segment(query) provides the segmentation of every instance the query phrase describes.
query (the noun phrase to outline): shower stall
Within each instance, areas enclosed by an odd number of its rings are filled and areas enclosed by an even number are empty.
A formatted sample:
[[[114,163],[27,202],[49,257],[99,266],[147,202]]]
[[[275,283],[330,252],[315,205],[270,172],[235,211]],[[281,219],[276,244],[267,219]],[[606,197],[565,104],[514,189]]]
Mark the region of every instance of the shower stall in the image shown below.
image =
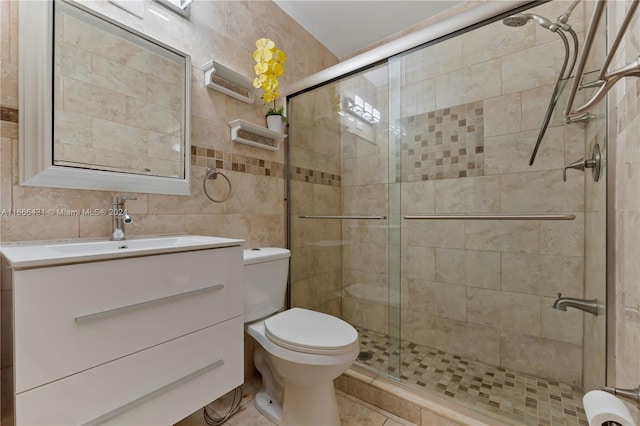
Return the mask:
[[[565,165],[589,157],[596,143],[606,159],[606,120],[604,105],[582,119],[567,124],[562,112],[572,78],[560,72],[567,58],[564,40],[543,24],[565,12],[571,2],[553,1],[525,10],[516,10],[364,66],[358,70],[303,89],[288,97],[289,132],[288,167],[289,246],[291,250],[290,305],[329,313],[347,321],[359,331],[361,351],[357,364],[411,387],[436,394],[500,419],[529,424],[583,424],[582,393],[605,383],[606,207],[606,168],[603,160],[600,180],[595,183],[590,170],[565,169]],[[551,307],[559,296],[597,300],[598,315],[569,307],[565,312]],[[590,1],[574,5],[569,23],[581,41],[590,15]],[[591,72],[606,54],[603,30],[587,68]],[[506,25],[501,20],[520,11],[542,18]],[[534,165],[528,164],[539,139],[539,147]]]

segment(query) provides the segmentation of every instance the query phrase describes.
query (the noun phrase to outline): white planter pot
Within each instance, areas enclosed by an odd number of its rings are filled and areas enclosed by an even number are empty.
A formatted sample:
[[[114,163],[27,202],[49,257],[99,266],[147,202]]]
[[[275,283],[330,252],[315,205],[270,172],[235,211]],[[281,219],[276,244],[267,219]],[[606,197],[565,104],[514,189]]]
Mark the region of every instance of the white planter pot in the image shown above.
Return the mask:
[[[266,117],[267,121],[267,127],[271,130],[273,130],[284,134],[284,122],[281,115],[270,115]]]

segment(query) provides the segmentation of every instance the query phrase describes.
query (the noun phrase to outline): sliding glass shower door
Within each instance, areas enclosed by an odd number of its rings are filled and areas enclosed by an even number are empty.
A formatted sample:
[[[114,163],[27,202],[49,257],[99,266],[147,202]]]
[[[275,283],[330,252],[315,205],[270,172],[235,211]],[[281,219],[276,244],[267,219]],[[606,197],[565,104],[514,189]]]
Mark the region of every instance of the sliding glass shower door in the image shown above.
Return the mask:
[[[389,349],[389,341],[399,335],[389,325],[400,326],[390,310],[389,205],[390,146],[389,141],[389,86],[388,67],[384,64],[291,98],[289,104],[291,145],[289,149],[290,175],[290,243],[292,251],[291,266],[291,305],[322,311],[342,318],[358,329],[363,350],[359,358],[361,362],[386,372],[392,362],[398,371],[398,350]],[[393,352],[397,359],[389,359]]]
[[[567,93],[561,93],[533,165],[529,164],[565,52],[560,37],[532,22],[515,28],[496,21],[389,58],[383,63],[289,97],[289,243],[291,250],[291,305],[330,313],[352,324],[359,332],[361,351],[357,364],[417,389],[436,394],[495,417],[525,424],[548,424],[550,419],[573,424],[583,422],[582,393],[605,383],[606,166],[603,161],[600,180],[595,182],[590,173],[564,167],[590,155],[597,145],[606,159],[606,116],[603,103],[586,121],[566,123],[561,110]],[[559,296],[598,301],[598,315],[558,304]],[[562,2],[547,2],[526,12],[556,17],[566,5]],[[586,3],[575,10],[571,20],[580,36],[592,5]],[[604,45],[596,51],[596,64],[604,53]]]

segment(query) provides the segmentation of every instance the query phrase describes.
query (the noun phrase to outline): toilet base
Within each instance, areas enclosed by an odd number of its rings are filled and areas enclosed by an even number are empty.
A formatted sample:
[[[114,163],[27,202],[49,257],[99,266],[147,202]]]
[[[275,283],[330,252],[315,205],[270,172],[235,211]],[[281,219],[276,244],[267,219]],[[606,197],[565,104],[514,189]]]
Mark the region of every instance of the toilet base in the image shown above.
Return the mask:
[[[301,385],[294,383],[290,383],[285,386],[282,422],[278,425],[287,426],[341,426],[341,421],[333,381],[329,380],[330,381],[318,382],[311,386],[307,384]]]
[[[271,421],[276,424],[280,424],[282,420],[282,408],[279,403],[271,398],[264,389],[256,393],[254,403],[257,410],[265,417]]]

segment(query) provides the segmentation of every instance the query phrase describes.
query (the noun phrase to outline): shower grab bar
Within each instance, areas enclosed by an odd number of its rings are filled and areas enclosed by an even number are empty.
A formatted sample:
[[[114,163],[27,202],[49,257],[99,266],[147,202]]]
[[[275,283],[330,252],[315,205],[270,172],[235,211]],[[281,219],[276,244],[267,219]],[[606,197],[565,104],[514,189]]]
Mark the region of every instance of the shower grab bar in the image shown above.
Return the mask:
[[[300,215],[299,218],[304,219],[339,219],[362,220],[382,220],[386,219],[386,216],[380,215],[349,215],[343,216],[345,215]]]
[[[615,84],[619,80],[624,77],[633,76],[640,77],[640,55],[633,61],[627,64],[622,67],[612,71],[607,70],[613,58],[638,6],[640,1],[636,0],[631,3],[624,20],[606,57],[599,73],[599,81],[603,83],[590,100],[580,107],[572,110],[573,105],[584,71],[585,65],[587,61],[604,8],[606,0],[598,0],[592,16],[585,40],[584,48],[576,71],[574,83],[570,92],[565,112],[565,117],[568,122],[583,115],[603,98]]]
[[[462,214],[430,214],[426,215],[405,215],[403,219],[412,220],[575,220],[576,216],[572,214],[472,214],[468,215]]]

